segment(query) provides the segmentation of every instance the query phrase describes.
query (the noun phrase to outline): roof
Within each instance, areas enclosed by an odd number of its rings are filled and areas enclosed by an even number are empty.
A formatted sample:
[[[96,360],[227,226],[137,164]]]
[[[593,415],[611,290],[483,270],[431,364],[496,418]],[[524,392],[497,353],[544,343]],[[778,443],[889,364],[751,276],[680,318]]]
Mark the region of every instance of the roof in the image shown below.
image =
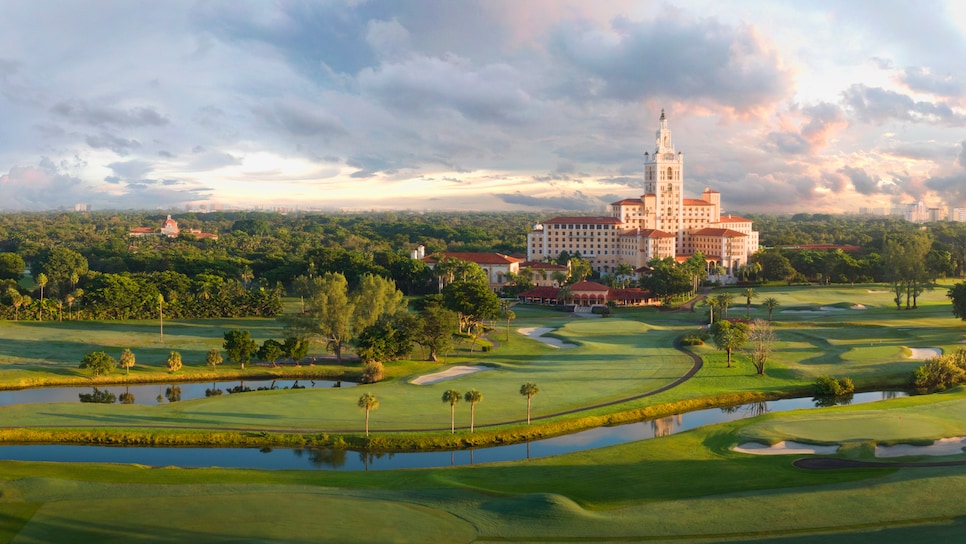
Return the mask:
[[[733,222],[752,223],[752,220],[738,216],[732,215],[720,215],[720,223],[729,222]]]
[[[544,286],[539,286],[526,291],[522,292],[517,295],[519,297],[527,297],[547,299],[556,299],[560,290],[558,287]]]
[[[566,224],[570,223],[577,224],[619,224],[622,222],[617,218],[611,217],[574,216],[576,217],[557,217],[543,222],[546,224]]]
[[[683,204],[686,206],[713,206],[713,204],[704,200],[698,199],[689,199],[685,198],[687,199],[683,199]]]
[[[419,260],[428,263],[436,263],[442,258],[456,259],[483,265],[498,265],[502,264],[506,265],[519,262],[522,260],[497,253],[454,252],[440,252],[433,255],[427,256]]]
[[[703,194],[711,193],[712,194],[721,194],[717,191],[713,190],[708,187],[706,187],[703,192]]]
[[[619,201],[611,203],[611,205],[642,205],[641,199],[626,198],[628,199],[623,199]]]
[[[724,228],[704,228],[692,233],[692,236],[701,236],[724,237],[744,237],[749,235],[730,229]]]
[[[529,268],[539,270],[567,270],[566,266],[553,263],[547,263],[535,261],[528,261],[520,263],[520,268]]]
[[[669,233],[655,229],[635,229],[633,230],[622,233],[621,236],[632,237],[655,238],[675,238],[674,234]]]
[[[572,292],[582,291],[599,292],[606,292],[611,289],[605,285],[598,283],[585,280],[569,286]]]
[[[646,300],[653,297],[650,293],[639,288],[628,288],[626,289],[615,289],[611,291],[609,298],[617,300]]]

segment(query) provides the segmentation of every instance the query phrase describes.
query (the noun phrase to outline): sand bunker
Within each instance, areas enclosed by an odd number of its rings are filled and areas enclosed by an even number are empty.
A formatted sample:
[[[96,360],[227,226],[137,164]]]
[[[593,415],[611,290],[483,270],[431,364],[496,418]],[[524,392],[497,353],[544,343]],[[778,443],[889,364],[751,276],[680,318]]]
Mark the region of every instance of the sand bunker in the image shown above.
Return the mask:
[[[853,305],[849,307],[854,310],[864,310],[868,308],[869,307],[863,304],[853,304]]]
[[[735,447],[733,450],[738,452],[757,455],[775,455],[798,454],[833,454],[837,452],[840,447],[836,445],[830,446],[821,446],[801,443],[793,441],[782,441],[770,446],[753,442],[745,443]]]
[[[934,357],[938,357],[942,355],[942,349],[938,348],[910,348],[911,356],[908,358],[920,360],[924,360],[929,359]]]
[[[455,366],[443,371],[425,375],[415,378],[409,382],[417,385],[427,385],[491,369],[491,367],[485,366]]]
[[[519,328],[518,332],[555,348],[573,348],[577,345],[562,342],[561,340],[555,338],[541,336],[554,330],[550,328]]]
[[[877,294],[891,293],[891,291],[887,290],[869,290],[866,292],[870,293]]]
[[[963,453],[963,449],[966,444],[966,437],[954,437],[937,440],[932,444],[927,446],[916,446],[905,444],[900,444],[892,446],[876,446],[875,453],[875,457],[897,457],[923,455],[938,456],[955,455]]]

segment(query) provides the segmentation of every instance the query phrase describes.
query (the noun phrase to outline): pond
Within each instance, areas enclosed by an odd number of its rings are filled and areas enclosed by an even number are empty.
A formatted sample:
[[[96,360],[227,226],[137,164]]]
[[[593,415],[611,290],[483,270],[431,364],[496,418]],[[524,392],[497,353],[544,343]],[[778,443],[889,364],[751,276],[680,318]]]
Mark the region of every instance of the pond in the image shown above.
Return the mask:
[[[158,466],[245,468],[275,470],[382,470],[452,466],[530,459],[592,449],[673,434],[706,425],[753,417],[768,412],[777,412],[828,405],[828,402],[807,398],[799,398],[763,402],[733,407],[700,410],[648,421],[610,427],[601,427],[568,435],[512,445],[453,451],[378,453],[310,448],[180,448],[91,446],[75,445],[20,445],[0,446],[0,460],[117,463]],[[856,394],[844,403],[858,404],[905,396],[903,391],[879,391]]]
[[[62,402],[80,402],[82,395],[89,396],[87,401],[102,402],[107,401],[140,404],[155,404],[203,398],[212,394],[230,394],[234,391],[268,389],[314,388],[347,387],[357,385],[352,382],[302,379],[294,380],[290,379],[267,380],[240,380],[202,383],[198,382],[126,385],[110,385],[93,388],[89,386],[49,387],[4,391],[0,391],[0,406]]]

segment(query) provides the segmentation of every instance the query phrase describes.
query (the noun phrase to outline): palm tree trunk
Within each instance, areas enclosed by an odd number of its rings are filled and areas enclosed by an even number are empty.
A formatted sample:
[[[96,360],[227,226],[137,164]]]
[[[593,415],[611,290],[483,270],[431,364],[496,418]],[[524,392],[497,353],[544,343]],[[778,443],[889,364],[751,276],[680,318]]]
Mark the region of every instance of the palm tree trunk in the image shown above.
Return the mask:
[[[366,409],[365,431],[367,438],[369,435],[369,409]]]
[[[527,398],[527,423],[529,426],[530,422],[530,415],[531,409],[530,411],[531,405],[531,398],[529,395]]]
[[[455,403],[451,405],[451,433],[455,435]]]
[[[474,431],[475,423],[475,403],[471,403],[471,433],[475,432]]]

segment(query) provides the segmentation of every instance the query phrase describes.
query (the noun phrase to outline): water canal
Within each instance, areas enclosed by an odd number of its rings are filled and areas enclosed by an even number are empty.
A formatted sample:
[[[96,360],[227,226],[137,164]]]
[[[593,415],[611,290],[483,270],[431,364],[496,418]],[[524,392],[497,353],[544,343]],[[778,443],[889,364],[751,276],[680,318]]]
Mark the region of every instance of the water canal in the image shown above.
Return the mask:
[[[611,427],[602,427],[567,435],[518,444],[469,450],[396,453],[380,453],[307,448],[196,448],[126,447],[68,445],[18,445],[0,446],[0,460],[116,463],[155,466],[246,468],[273,470],[382,470],[457,466],[530,459],[586,450],[673,434],[706,425],[748,418],[766,413],[811,408],[823,404],[810,398],[797,398],[763,402],[727,408],[718,408],[695,411],[653,420]],[[863,404],[907,395],[898,391],[879,391],[855,394],[850,400],[850,404]]]

